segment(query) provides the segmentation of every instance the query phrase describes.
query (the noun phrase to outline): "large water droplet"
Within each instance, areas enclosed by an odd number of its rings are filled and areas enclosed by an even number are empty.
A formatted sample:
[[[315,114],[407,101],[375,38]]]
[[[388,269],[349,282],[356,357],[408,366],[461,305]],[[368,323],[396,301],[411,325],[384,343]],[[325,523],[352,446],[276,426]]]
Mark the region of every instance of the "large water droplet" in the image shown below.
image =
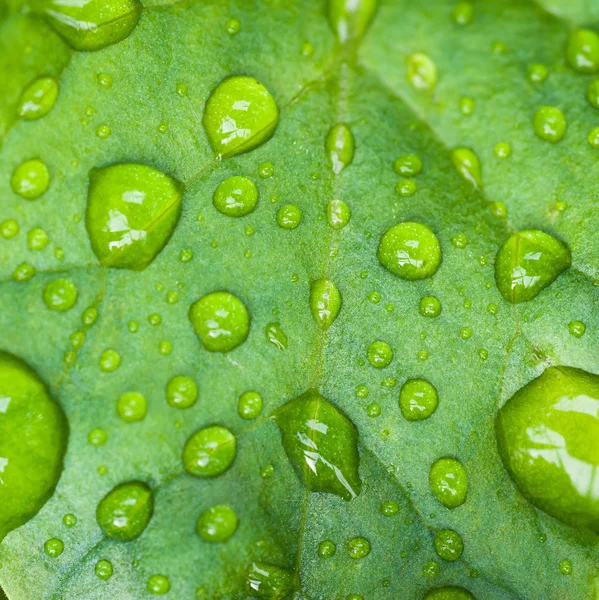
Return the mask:
[[[297,475],[307,488],[312,491],[332,493],[348,500],[357,496],[362,488],[358,472],[359,456],[357,448],[358,432],[351,420],[337,408],[315,391],[310,391],[284,404],[273,415],[282,435],[283,447]]]
[[[243,302],[231,293],[223,291],[207,294],[191,305],[188,315],[196,333],[205,349],[212,352],[228,352],[239,346],[247,339],[250,328],[250,316]]]
[[[268,600],[283,600],[287,598],[294,588],[294,577],[291,571],[274,565],[260,562],[254,562],[249,569],[246,580],[246,590],[250,596]]]
[[[599,465],[599,376],[573,367],[549,367],[543,373],[516,392],[499,411],[497,419],[497,436],[500,453],[506,468],[519,489],[535,506],[563,522],[576,527],[586,527],[599,534],[599,482],[596,475]]]
[[[137,481],[120,483],[110,491],[99,503],[96,512],[96,520],[106,536],[110,538],[122,541],[130,541],[140,536],[147,526],[153,514],[154,506],[154,500],[152,492],[145,483]]]
[[[568,42],[566,52],[566,56],[569,63],[574,70],[581,73],[592,73],[599,70],[599,37],[595,31],[582,29],[571,33]]]
[[[9,532],[23,524],[36,515],[51,495],[61,474],[68,435],[68,426],[61,408],[50,397],[43,383],[26,363],[13,355],[0,350],[0,484],[0,540]]]
[[[39,77],[30,83],[23,91],[17,109],[18,114],[21,119],[28,120],[33,120],[38,119],[46,115],[53,107],[58,94],[58,82],[52,77]]]
[[[213,477],[221,474],[231,466],[236,455],[236,437],[227,429],[220,426],[210,426],[199,430],[190,436],[184,447],[182,457],[185,470],[189,473],[198,477]]]
[[[220,212],[225,215],[233,217],[242,217],[252,212],[256,207],[258,200],[258,190],[255,184],[248,178],[241,176],[234,176],[228,178],[220,183],[216,189],[213,196],[213,206]]]
[[[438,460],[432,465],[429,475],[429,482],[432,491],[439,501],[446,507],[452,509],[461,505],[465,502],[468,490],[468,480],[466,472],[461,462],[453,458],[446,457]]]
[[[45,9],[45,13],[51,26],[59,33],[73,49],[81,51],[96,51],[121,41],[130,35],[137,24],[142,10],[142,6],[139,0],[82,0],[75,2],[60,0],[50,0]]]
[[[234,76],[223,80],[213,91],[207,100],[203,120],[204,127],[215,154],[224,158],[251,150],[266,142],[273,134],[279,119],[279,110],[269,90],[250,76]]]
[[[482,179],[480,162],[477,155],[471,150],[467,148],[457,148],[452,151],[451,156],[452,162],[457,171],[465,180],[470,182],[476,187],[482,187]]]
[[[421,280],[432,276],[437,270],[441,263],[441,248],[437,236],[427,227],[419,223],[405,222],[391,227],[382,237],[377,254],[380,264],[399,277],[409,280]]]
[[[329,0],[328,5],[328,11],[329,19],[332,28],[341,43],[352,41],[359,41],[365,34],[372,20],[377,8],[378,0]]]
[[[325,148],[329,159],[331,163],[333,172],[338,174],[353,161],[355,142],[352,132],[349,126],[343,123],[332,126],[327,135],[325,143]]]
[[[329,328],[338,316],[342,303],[342,297],[335,283],[328,279],[319,279],[311,283],[310,290],[310,308],[312,316],[321,329],[325,330]]]
[[[495,277],[498,289],[506,300],[514,304],[532,300],[545,288],[549,285],[564,271],[571,266],[571,255],[567,246],[563,243],[550,235],[538,230],[525,230],[514,234],[509,238],[498,252],[495,264]]]
[[[145,269],[163,249],[173,232],[180,216],[183,185],[160,171],[144,165],[125,163],[91,170],[86,215],[86,225],[93,250],[102,265],[117,268],[125,268],[139,271]]]

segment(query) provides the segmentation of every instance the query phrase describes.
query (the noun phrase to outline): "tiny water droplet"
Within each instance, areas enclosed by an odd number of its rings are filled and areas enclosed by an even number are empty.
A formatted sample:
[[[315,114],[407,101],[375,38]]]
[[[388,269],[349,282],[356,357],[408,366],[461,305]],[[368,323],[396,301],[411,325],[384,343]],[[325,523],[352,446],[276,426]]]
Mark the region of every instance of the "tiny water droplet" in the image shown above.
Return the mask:
[[[349,223],[351,216],[351,212],[347,204],[341,200],[335,199],[328,202],[326,211],[328,224],[334,229],[342,229]]]
[[[547,67],[544,64],[537,63],[531,64],[528,68],[528,73],[527,73],[529,81],[533,83],[540,83],[546,80],[549,74]]]
[[[454,458],[446,457],[438,460],[431,466],[429,477],[430,486],[433,493],[442,505],[450,509],[457,508],[465,502],[468,491],[468,478],[464,467],[461,462]]]
[[[138,392],[132,391],[122,394],[117,401],[117,413],[122,420],[129,423],[143,420],[145,418],[147,411],[147,401],[144,395]]]
[[[105,559],[100,559],[96,564],[94,568],[94,572],[99,579],[106,581],[112,577],[113,573],[113,566],[111,562]]]
[[[390,364],[393,358],[393,352],[389,344],[383,341],[375,341],[368,346],[367,356],[368,360],[372,366],[379,369],[384,368]]]
[[[571,335],[577,338],[579,338],[583,336],[586,330],[586,326],[583,322],[579,321],[573,321],[569,323],[568,328]]]
[[[77,521],[77,518],[72,514],[69,513],[64,515],[63,519],[63,523],[65,526],[70,528],[76,525]]]
[[[47,234],[43,229],[39,228],[34,228],[28,232],[27,239],[28,244],[28,248],[33,251],[37,251],[41,250],[47,246],[50,240]]]
[[[187,472],[198,477],[214,477],[223,473],[231,466],[236,455],[236,437],[227,429],[220,426],[210,426],[199,430],[190,436],[186,442],[183,450],[182,457],[184,467]]]
[[[571,561],[567,559],[563,559],[559,564],[559,570],[562,575],[571,575],[573,570]]]
[[[246,579],[246,591],[250,596],[267,600],[278,600],[287,598],[294,588],[294,577],[291,571],[271,564],[259,562],[253,562],[250,567]]]
[[[112,349],[107,349],[102,352],[99,361],[99,365],[101,370],[108,373],[113,372],[119,368],[121,362],[121,358],[118,352]]]
[[[398,157],[393,164],[393,168],[397,174],[407,177],[413,177],[419,174],[422,170],[422,162],[420,158],[413,154],[409,154]]]
[[[378,0],[329,0],[328,5],[328,11],[329,21],[333,30],[341,43],[354,42],[358,42],[365,34],[373,18],[377,8]]]
[[[63,541],[57,538],[51,538],[45,542],[44,546],[44,550],[46,554],[50,557],[54,558],[58,557],[63,553],[64,549],[64,545]]]
[[[261,396],[258,392],[252,391],[246,391],[239,396],[238,403],[238,413],[241,418],[248,420],[256,419],[262,413],[263,401]]]
[[[416,182],[411,179],[402,179],[396,183],[395,189],[397,194],[401,197],[404,198],[413,196],[417,190],[417,186]]]
[[[284,229],[295,229],[300,223],[302,216],[300,209],[294,205],[283,205],[277,212],[276,220],[279,226]]]
[[[432,296],[424,296],[420,302],[419,311],[422,317],[434,318],[438,317],[441,313],[442,307],[441,303],[436,297]]]
[[[498,158],[505,159],[511,156],[511,148],[510,144],[504,142],[500,142],[495,145],[494,150],[494,155]]]
[[[0,235],[5,239],[11,239],[15,237],[20,231],[20,227],[17,221],[10,219],[6,219],[0,223]]]
[[[390,517],[396,515],[399,511],[399,504],[395,501],[385,501],[381,506],[381,513],[385,516]]]
[[[35,158],[23,162],[14,169],[11,179],[11,188],[15,193],[28,200],[35,200],[44,194],[49,187],[50,177],[48,169],[45,163],[39,159]]]
[[[87,439],[89,444],[93,446],[102,446],[106,444],[108,437],[105,431],[101,428],[97,428],[92,430],[88,433]]]
[[[166,575],[156,574],[149,577],[147,583],[147,588],[150,593],[154,595],[163,595],[169,592],[171,587],[169,578]]]
[[[241,26],[240,21],[234,18],[232,18],[227,21],[225,28],[226,32],[230,35],[234,35],[240,32]]]
[[[326,540],[319,543],[318,550],[318,556],[322,558],[329,558],[333,556],[336,552],[336,547],[335,543],[329,540]]]
[[[440,568],[438,563],[434,561],[428,561],[423,567],[422,573],[425,578],[434,578],[438,576],[440,571]]]
[[[355,142],[353,134],[349,126],[344,123],[340,123],[331,127],[328,132],[325,143],[325,149],[328,157],[331,163],[333,172],[337,175],[352,162],[355,149]]]
[[[347,551],[350,557],[354,559],[359,559],[363,558],[369,554],[371,550],[371,544],[366,538],[362,537],[356,537],[349,540],[347,544]]]
[[[198,397],[198,389],[194,380],[187,376],[174,376],[168,383],[166,387],[166,400],[169,405],[176,408],[185,409],[196,404]]]
[[[456,4],[453,9],[451,15],[453,21],[458,25],[464,26],[472,23],[474,18],[474,3],[467,1],[461,1]]]

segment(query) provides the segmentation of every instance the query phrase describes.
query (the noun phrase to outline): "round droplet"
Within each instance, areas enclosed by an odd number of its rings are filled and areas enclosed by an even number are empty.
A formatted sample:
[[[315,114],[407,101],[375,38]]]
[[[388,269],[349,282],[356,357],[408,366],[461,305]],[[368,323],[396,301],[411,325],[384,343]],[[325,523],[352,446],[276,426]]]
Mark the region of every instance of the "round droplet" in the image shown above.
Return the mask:
[[[64,311],[68,310],[74,306],[78,297],[78,292],[74,283],[70,279],[60,278],[47,284],[44,289],[43,294],[43,301],[48,308],[55,311]]]
[[[511,147],[509,143],[502,142],[498,142],[494,148],[494,153],[496,157],[502,159],[509,158],[512,152]]]
[[[96,564],[94,568],[94,572],[99,579],[106,581],[112,577],[113,573],[113,566],[111,562],[105,559],[100,559]]]
[[[440,568],[438,563],[434,561],[428,561],[423,567],[422,573],[424,577],[429,578],[433,578],[437,577],[440,571]]]
[[[200,537],[209,542],[225,542],[234,534],[238,526],[238,519],[234,511],[228,505],[216,505],[205,510],[198,518],[196,524],[196,531]]]
[[[33,251],[37,251],[41,250],[46,247],[49,242],[49,238],[46,232],[39,228],[34,228],[28,232],[27,239],[29,249]]]
[[[380,264],[394,274],[404,279],[411,280],[421,280],[432,276],[437,270],[441,263],[441,248],[437,236],[427,227],[419,223],[405,222],[391,227],[382,237],[377,254]]]
[[[582,73],[592,73],[599,70],[599,37],[595,31],[582,29],[571,33],[567,44],[566,57],[571,67],[576,71]]]
[[[457,148],[452,151],[451,156],[452,162],[456,170],[464,179],[472,184],[476,187],[482,187],[481,165],[478,157],[473,151],[467,148]]]
[[[261,414],[263,406],[263,401],[261,396],[258,392],[252,391],[246,391],[239,396],[238,403],[238,413],[241,418],[248,420],[252,420],[256,418]]]
[[[336,199],[328,202],[326,211],[328,224],[334,229],[342,229],[349,223],[351,216],[351,212],[347,204],[341,200]]]
[[[133,391],[122,394],[117,401],[117,413],[122,420],[126,422],[135,422],[143,420],[145,418],[147,411],[147,401],[144,395],[138,392]]]
[[[6,219],[0,223],[0,235],[5,239],[11,239],[15,237],[19,233],[20,229],[18,222],[12,219]]]
[[[567,126],[565,117],[562,111],[555,107],[549,106],[545,106],[538,109],[535,113],[533,120],[533,127],[536,135],[543,140],[553,143],[557,143],[564,137]]]
[[[429,477],[429,481],[432,492],[443,505],[448,508],[453,509],[461,505],[465,502],[468,490],[468,480],[466,472],[461,462],[453,458],[446,457],[438,460],[431,466]]]
[[[450,529],[444,529],[437,532],[434,537],[434,543],[435,549],[440,558],[449,561],[454,561],[460,558],[464,549],[463,541],[460,535],[456,532]]]
[[[176,408],[185,409],[196,404],[198,397],[198,389],[196,383],[192,378],[185,376],[176,376],[169,381],[166,388],[166,398],[169,405]]]
[[[318,547],[318,555],[322,558],[329,558],[333,556],[336,552],[336,547],[335,543],[329,540],[325,540],[320,543]]]
[[[142,3],[138,0],[88,0],[84,2],[52,2],[45,10],[45,14],[50,24],[65,40],[74,49],[80,51],[96,51],[121,41],[130,35],[137,24],[142,11]]]
[[[540,63],[536,63],[529,66],[528,71],[528,79],[533,83],[540,83],[546,80],[549,74],[549,72],[546,66]]]
[[[579,321],[573,321],[569,323],[568,328],[571,335],[577,338],[579,338],[583,336],[586,330],[586,326],[583,322]]]
[[[424,296],[420,302],[419,311],[421,315],[425,317],[432,318],[438,317],[442,310],[442,306],[440,302],[436,297],[432,296]]]
[[[38,119],[44,116],[51,110],[55,103],[58,93],[58,82],[52,77],[39,77],[29,84],[24,90],[21,96],[17,110],[19,117],[25,120],[33,120]]]
[[[559,564],[559,570],[562,575],[571,575],[573,570],[571,561],[567,559],[563,559]]]
[[[140,271],[146,268],[162,250],[170,238],[179,220],[183,193],[183,185],[163,173],[145,165],[123,163],[90,170],[86,219],[86,227],[90,238],[92,249],[102,265],[115,268],[125,268]]]
[[[334,173],[338,174],[352,162],[355,148],[355,141],[350,127],[344,123],[340,123],[332,126],[327,135],[325,143],[325,149]]]
[[[449,587],[436,588],[428,591],[424,596],[422,600],[476,600],[474,596],[468,591],[460,587],[449,586]]]
[[[416,193],[417,189],[417,183],[410,179],[403,179],[398,182],[397,183],[395,188],[398,195],[403,198],[410,197]]]
[[[517,391],[498,412],[496,427],[499,450],[506,469],[524,496],[538,508],[565,523],[578,528],[587,528],[599,534],[599,497],[594,492],[596,484],[596,472],[599,465],[599,376],[576,368],[562,366],[547,368],[542,374]]]
[[[102,446],[106,444],[108,437],[106,433],[102,428],[96,428],[91,430],[88,434],[87,438],[90,445],[97,446]]]
[[[294,587],[294,575],[288,570],[271,564],[259,562],[253,562],[250,567],[246,579],[246,591],[250,596],[260,598],[266,600],[281,600],[288,598]]]
[[[432,91],[437,83],[437,69],[435,63],[431,60],[429,56],[423,53],[416,53],[409,56],[406,61],[407,65],[406,75],[408,80],[415,89]]]
[[[250,329],[250,317],[246,307],[242,301],[231,293],[223,291],[219,291],[205,295],[190,306],[188,316],[204,348],[211,352],[228,352],[239,346],[247,339]]]
[[[50,557],[55,558],[59,556],[63,553],[64,549],[64,545],[63,541],[57,538],[53,538],[46,541],[44,545],[44,550],[46,554]]]
[[[363,558],[369,554],[371,550],[371,546],[369,541],[363,537],[356,537],[349,540],[347,544],[347,551],[350,557],[354,559],[359,559]]]
[[[385,501],[381,506],[381,513],[385,516],[389,517],[393,516],[399,512],[399,504],[395,501]]]
[[[258,199],[258,191],[256,186],[250,179],[240,176],[236,176],[228,178],[220,183],[216,189],[213,196],[213,205],[218,211],[227,216],[234,217],[240,217],[251,213],[257,205]]]
[[[236,437],[227,429],[220,426],[209,426],[198,431],[189,437],[184,447],[182,457],[185,470],[190,474],[200,477],[213,477],[221,474],[231,466],[236,455]]]
[[[15,270],[12,275],[13,280],[20,282],[25,282],[30,280],[36,273],[35,268],[31,265],[27,263],[21,263]]]
[[[369,345],[367,353],[368,360],[373,367],[378,368],[384,368],[389,365],[393,358],[393,352],[389,344],[383,341],[375,341]]]
[[[413,177],[419,174],[422,169],[422,161],[418,156],[411,154],[407,155],[401,156],[395,160],[393,167],[396,173],[405,177]]]
[[[438,405],[438,394],[436,388],[426,380],[422,379],[409,379],[403,385],[400,392],[399,401],[399,406],[404,418],[409,421],[419,421],[427,419],[434,413]]]
[[[497,287],[505,299],[514,304],[532,300],[545,288],[551,284],[561,273],[571,266],[571,255],[567,245],[548,234],[538,230],[525,230],[514,234],[509,238],[498,252],[495,263],[495,276]]]
[[[203,125],[215,153],[224,158],[254,149],[267,141],[273,135],[279,119],[279,110],[270,92],[261,84],[253,78],[245,76],[234,76],[223,80],[213,91],[207,101],[203,118]]]
[[[103,371],[108,373],[116,371],[119,367],[121,362],[121,358],[118,352],[112,349],[107,349],[102,352],[99,361],[100,369]]]
[[[160,574],[156,574],[148,578],[147,585],[148,590],[151,594],[158,595],[162,595],[168,593],[170,590],[170,583],[169,578],[165,576]]]
[[[294,205],[285,205],[278,209],[276,218],[279,226],[284,229],[295,229],[299,224],[301,220],[302,214],[299,208]]]
[[[472,23],[474,18],[474,6],[472,2],[466,1],[459,1],[454,7],[451,14],[453,22],[459,25],[464,26]]]
[[[48,169],[44,162],[39,159],[31,159],[23,162],[14,170],[11,179],[11,185],[12,189],[15,193],[28,200],[33,200],[38,198],[44,194],[49,187],[50,177]]]
[[[107,537],[122,541],[130,541],[140,536],[147,526],[153,514],[154,506],[154,500],[152,492],[144,482],[133,481],[120,484],[113,488],[99,503],[96,512],[96,519],[101,529]]]
[[[335,283],[328,279],[319,279],[311,283],[310,290],[310,310],[313,318],[320,328],[324,330],[328,329],[338,316],[342,303],[342,298],[340,292]]]

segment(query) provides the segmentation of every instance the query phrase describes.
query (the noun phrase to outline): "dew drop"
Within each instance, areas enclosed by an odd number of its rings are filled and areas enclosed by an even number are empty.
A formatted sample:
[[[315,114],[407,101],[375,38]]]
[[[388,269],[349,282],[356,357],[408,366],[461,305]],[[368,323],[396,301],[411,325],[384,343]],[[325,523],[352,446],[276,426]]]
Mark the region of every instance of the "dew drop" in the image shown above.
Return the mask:
[[[403,385],[400,392],[399,401],[399,407],[404,418],[409,421],[419,421],[427,419],[434,413],[438,405],[438,394],[436,388],[426,380],[422,379],[409,379]]]
[[[424,595],[423,600],[476,600],[472,594],[464,588],[451,586],[446,587],[431,589]]]
[[[423,53],[416,53],[409,56],[406,61],[407,67],[406,75],[408,80],[413,87],[420,90],[427,90],[432,91],[436,85],[437,81],[437,69],[435,63],[431,60],[429,56]]]
[[[241,26],[240,21],[234,18],[230,18],[227,22],[225,26],[225,31],[230,35],[234,35],[240,32]]]
[[[160,574],[156,574],[149,577],[147,583],[147,588],[150,593],[154,595],[164,595],[170,591],[170,581],[168,577]]]
[[[377,8],[378,0],[329,0],[328,5],[328,11],[329,21],[333,30],[341,43],[354,42],[358,42],[365,34],[373,18]]]
[[[219,212],[227,216],[234,217],[241,217],[250,213],[256,208],[258,200],[258,190],[255,184],[248,178],[241,176],[234,176],[228,178],[220,183],[216,189],[213,196],[213,205]]]
[[[173,407],[183,409],[190,408],[197,402],[198,396],[198,389],[194,380],[187,376],[174,376],[168,383],[166,387],[166,399],[168,404]]]
[[[478,157],[473,151],[467,148],[457,148],[452,150],[451,157],[452,163],[459,174],[466,180],[478,188],[482,187],[481,165]]]
[[[356,537],[349,540],[347,546],[347,551],[350,557],[354,559],[359,559],[363,558],[369,554],[371,550],[371,544],[366,538],[362,537]]]
[[[429,475],[429,482],[432,491],[441,504],[450,509],[457,508],[465,502],[468,491],[468,480],[466,472],[461,462],[453,458],[446,457],[438,460],[432,465]]]
[[[340,123],[331,127],[326,137],[325,145],[325,149],[334,173],[338,174],[352,162],[355,149],[355,141],[350,127],[344,123]]]
[[[328,202],[326,211],[328,224],[335,230],[344,228],[349,223],[351,216],[351,212],[347,204],[341,200],[335,199]]]
[[[429,318],[435,318],[439,316],[442,310],[442,306],[440,301],[436,297],[432,296],[424,296],[420,302],[419,311],[421,316]]]
[[[28,244],[28,248],[33,251],[37,251],[41,250],[46,247],[50,240],[46,232],[40,228],[34,228],[28,232],[27,238]]]
[[[438,563],[434,561],[428,561],[423,567],[422,573],[425,578],[434,578],[438,576],[440,571],[440,568]]]
[[[393,516],[399,512],[399,504],[395,501],[385,501],[381,506],[381,512],[384,516],[389,517]]]
[[[467,1],[461,1],[456,4],[453,9],[451,15],[453,21],[458,25],[464,26],[472,23],[474,18],[474,3]]]
[[[549,106],[545,106],[538,109],[535,113],[533,120],[533,127],[536,135],[543,140],[553,143],[561,141],[565,134],[567,126],[565,117],[562,111],[555,107]]]
[[[186,442],[183,450],[182,457],[184,467],[187,472],[198,477],[213,477],[221,474],[227,470],[232,464],[236,455],[236,437],[227,429],[220,426],[210,426],[199,430],[190,436]]]
[[[395,160],[393,167],[396,173],[405,177],[413,177],[419,174],[422,170],[422,161],[418,156],[411,154],[401,156]]]
[[[15,193],[28,200],[35,200],[44,194],[49,187],[50,177],[48,169],[45,163],[39,159],[35,158],[23,162],[14,169],[11,179],[11,188]]]
[[[589,103],[593,108],[599,109],[599,79],[595,79],[588,84],[586,97]]]
[[[250,567],[246,579],[246,591],[250,596],[267,600],[281,600],[288,597],[295,587],[293,574],[288,570],[271,564],[259,562],[253,562]]]
[[[390,364],[393,358],[393,352],[389,344],[383,341],[375,341],[368,346],[367,356],[368,360],[372,366],[379,369],[384,368]]]
[[[599,70],[599,37],[596,32],[591,30],[581,29],[571,33],[567,44],[566,55],[569,65],[576,71],[582,73],[592,73]]]
[[[196,533],[207,542],[225,542],[234,534],[238,526],[238,518],[234,511],[227,505],[216,505],[205,510],[198,518],[196,524]]]
[[[89,444],[93,446],[102,446],[106,444],[108,437],[105,431],[101,428],[97,428],[92,430],[88,433],[87,439]]]
[[[495,145],[494,150],[494,155],[498,158],[503,159],[511,157],[511,148],[510,144],[504,142],[500,142]]]
[[[144,395],[138,392],[132,391],[122,394],[117,401],[117,414],[122,420],[129,423],[143,420],[145,418],[147,411],[147,401]]]
[[[267,324],[265,329],[266,339],[276,347],[280,350],[285,350],[288,346],[288,340],[287,336],[283,331],[280,326],[280,322],[273,322]]]
[[[579,321],[573,321],[569,323],[568,328],[571,335],[577,338],[581,338],[584,334],[586,330],[586,326],[583,322]]]
[[[335,283],[328,279],[319,279],[311,283],[310,290],[310,308],[313,319],[321,329],[325,330],[329,328],[338,316],[342,305],[342,298],[340,292]]]
[[[14,238],[20,232],[20,228],[18,222],[12,219],[6,219],[0,223],[0,234],[3,238],[8,240]]]
[[[45,287],[42,295],[45,305],[50,309],[56,311],[65,311],[71,309],[76,303],[78,296],[78,292],[74,283],[69,279],[63,278],[59,278],[48,283]]]
[[[464,549],[463,541],[460,535],[456,532],[450,529],[444,529],[435,533],[434,540],[435,549],[439,557],[447,561],[457,561],[461,556]]]
[[[559,564],[559,570],[562,575],[571,575],[573,570],[571,561],[567,559],[563,559]]]
[[[263,406],[263,400],[260,394],[254,391],[246,391],[239,396],[238,403],[238,413],[241,418],[248,420],[252,420],[257,418],[261,414]]]
[[[535,83],[541,83],[547,79],[549,72],[547,68],[544,64],[536,63],[530,65],[528,69],[528,78],[530,82]]]
[[[77,522],[77,518],[72,514],[69,513],[64,515],[63,519],[63,523],[65,526],[70,528],[75,526]]]
[[[284,229],[295,229],[300,223],[302,216],[300,209],[294,205],[283,205],[277,212],[276,220],[279,226]]]
[[[108,373],[116,371],[119,367],[121,362],[121,358],[118,352],[112,349],[107,349],[102,352],[99,361],[99,365],[101,370]]]
[[[318,547],[318,556],[322,558],[329,558],[333,556],[336,552],[336,547],[335,543],[329,540],[325,540],[320,543]]]
[[[44,550],[46,554],[50,557],[54,558],[58,557],[63,553],[64,549],[64,545],[63,541],[57,538],[51,538],[45,542],[44,546]]]
[[[54,105],[58,95],[58,82],[52,77],[39,77],[30,83],[24,90],[21,96],[17,110],[19,117],[24,120],[35,120],[44,116],[51,110]]]
[[[105,581],[109,580],[113,574],[113,566],[111,562],[105,559],[101,559],[95,564],[94,571],[97,577],[102,580]]]

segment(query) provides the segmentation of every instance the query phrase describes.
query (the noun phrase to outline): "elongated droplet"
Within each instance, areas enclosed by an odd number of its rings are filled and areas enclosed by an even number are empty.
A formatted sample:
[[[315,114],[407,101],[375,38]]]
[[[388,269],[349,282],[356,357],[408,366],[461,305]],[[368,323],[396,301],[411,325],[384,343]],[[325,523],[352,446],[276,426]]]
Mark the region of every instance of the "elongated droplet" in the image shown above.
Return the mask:
[[[265,332],[267,340],[280,350],[285,350],[288,346],[288,338],[282,329],[279,322],[274,322],[266,324]]]
[[[499,411],[496,424],[497,438],[501,457],[508,472],[524,496],[537,507],[559,520],[574,527],[585,527],[599,534],[599,482],[596,475],[599,467],[599,376],[576,368],[559,366],[547,368],[543,373],[516,392]]]
[[[311,284],[310,291],[310,307],[311,313],[316,323],[324,330],[328,329],[336,319],[341,308],[342,300],[340,292],[335,283],[327,279],[318,279]]]
[[[58,404],[53,401],[44,385],[33,370],[23,360],[0,350],[0,541],[9,532],[25,523],[37,514],[51,495],[58,481],[63,468],[63,459],[68,437],[68,425],[63,412]]]
[[[599,36],[595,31],[582,29],[571,33],[567,44],[566,55],[568,61],[571,67],[576,71],[582,73],[592,73],[599,70]]]
[[[406,61],[407,68],[406,75],[408,80],[415,89],[424,90],[432,91],[436,85],[437,81],[437,69],[435,64],[428,55],[421,53],[416,53],[409,56]]]
[[[55,78],[51,77],[39,77],[30,83],[24,90],[21,96],[17,110],[19,117],[24,120],[33,120],[38,119],[46,115],[53,107],[58,95],[58,84]]]
[[[334,173],[338,174],[353,161],[355,146],[355,141],[350,127],[343,123],[332,126],[327,135],[325,143],[325,148]]]
[[[459,174],[467,181],[468,181],[478,188],[482,187],[481,165],[478,157],[473,151],[467,148],[457,148],[452,151],[451,155],[452,163]]]
[[[498,289],[506,300],[514,304],[532,300],[545,288],[551,284],[561,273],[571,266],[571,255],[567,246],[563,243],[550,235],[538,230],[525,230],[514,234],[509,238],[498,252],[495,264],[495,277]]]
[[[349,223],[351,216],[351,212],[348,205],[341,200],[335,199],[328,202],[326,212],[329,225],[334,229],[342,229]]]
[[[213,91],[207,101],[203,118],[203,125],[214,152],[219,156],[224,158],[252,150],[269,140],[275,130],[279,120],[279,110],[269,90],[253,78],[245,76],[234,76],[223,80]]]
[[[353,41],[358,41],[364,36],[373,18],[377,8],[378,0],[329,0],[328,5],[329,20],[332,28],[341,43]]]
[[[250,596],[267,600],[283,600],[287,599],[294,588],[294,577],[292,572],[286,569],[270,564],[259,562],[254,562],[250,567],[246,580],[246,588],[247,592]]]
[[[459,460],[448,457],[437,460],[432,466],[429,475],[429,482],[432,491],[439,501],[446,507],[452,509],[456,508],[464,503],[466,499],[468,490],[468,480],[465,468]]]
[[[477,600],[470,592],[465,589],[460,587],[448,586],[449,587],[436,588],[428,591],[423,598],[423,600]]]
[[[74,49],[80,51],[96,51],[121,41],[130,35],[138,22],[142,11],[142,6],[139,0],[88,0],[73,2],[62,0],[49,0],[44,12],[50,24],[65,40]]]
[[[361,483],[358,471],[359,457],[357,446],[358,432],[351,420],[341,411],[315,391],[309,391],[285,404],[274,413],[274,418],[281,432],[284,449],[296,473],[305,486],[312,491],[332,493],[349,501],[360,493]]]
[[[183,185],[160,171],[144,165],[125,163],[90,170],[86,217],[86,225],[92,248],[102,265],[115,268],[125,268],[138,271],[145,269],[162,250],[170,238],[180,217]]]

